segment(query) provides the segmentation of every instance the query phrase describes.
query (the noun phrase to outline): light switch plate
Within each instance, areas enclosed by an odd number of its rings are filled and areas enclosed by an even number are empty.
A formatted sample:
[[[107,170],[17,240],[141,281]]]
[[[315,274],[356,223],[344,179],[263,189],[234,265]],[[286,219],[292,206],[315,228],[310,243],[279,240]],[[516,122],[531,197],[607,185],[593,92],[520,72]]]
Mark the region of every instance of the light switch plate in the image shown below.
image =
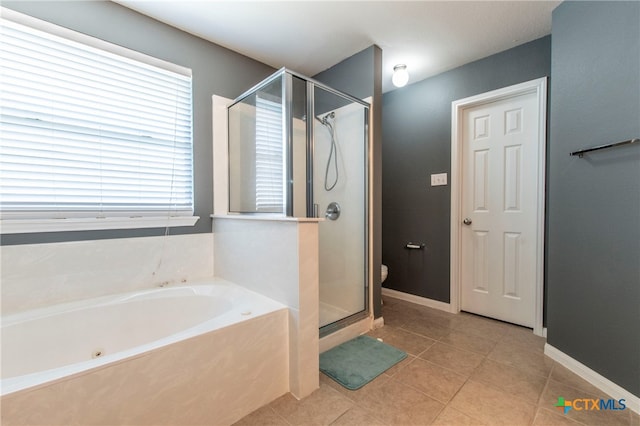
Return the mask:
[[[440,186],[447,185],[447,173],[442,173],[438,174],[431,174],[431,186]]]

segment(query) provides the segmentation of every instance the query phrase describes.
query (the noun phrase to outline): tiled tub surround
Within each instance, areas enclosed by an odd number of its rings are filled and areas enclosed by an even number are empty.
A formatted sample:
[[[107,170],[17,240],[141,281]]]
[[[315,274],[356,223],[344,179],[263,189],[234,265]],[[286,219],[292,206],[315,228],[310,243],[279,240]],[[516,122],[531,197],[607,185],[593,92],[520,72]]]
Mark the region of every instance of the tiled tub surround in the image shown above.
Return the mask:
[[[2,379],[2,396],[2,424],[220,424],[230,424],[289,390],[288,313],[284,305],[223,280],[173,286],[118,296],[100,298],[92,301],[55,306],[14,315],[3,321],[2,346],[2,374],[23,376]],[[97,350],[104,355],[90,359]]]
[[[304,398],[318,388],[319,348],[318,322],[319,312],[319,295],[318,219],[311,219],[242,215],[214,216],[213,226],[214,234],[215,272],[218,277],[241,284],[245,287],[286,305],[289,311],[289,390],[296,398]]]
[[[201,234],[115,239],[7,246],[0,247],[0,279],[2,283],[2,313],[5,315],[37,308],[113,294],[118,294],[147,289],[167,283],[172,284],[214,276],[213,265],[213,234]]]

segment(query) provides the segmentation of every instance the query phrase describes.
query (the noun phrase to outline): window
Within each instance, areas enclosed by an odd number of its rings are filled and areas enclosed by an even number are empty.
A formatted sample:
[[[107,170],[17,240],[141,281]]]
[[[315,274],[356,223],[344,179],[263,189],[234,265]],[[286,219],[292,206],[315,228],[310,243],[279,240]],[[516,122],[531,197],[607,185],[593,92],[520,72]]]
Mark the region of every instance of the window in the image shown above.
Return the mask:
[[[188,225],[196,222],[193,216],[192,106],[191,71],[96,39],[2,9],[0,55],[2,77],[0,84],[0,210],[3,232],[25,232],[38,222],[48,224],[60,219],[84,225],[53,229],[48,225],[36,230],[93,229]]]
[[[282,212],[284,203],[283,194],[283,168],[282,115],[282,105],[278,102],[269,100],[258,95],[256,99],[256,212]]]

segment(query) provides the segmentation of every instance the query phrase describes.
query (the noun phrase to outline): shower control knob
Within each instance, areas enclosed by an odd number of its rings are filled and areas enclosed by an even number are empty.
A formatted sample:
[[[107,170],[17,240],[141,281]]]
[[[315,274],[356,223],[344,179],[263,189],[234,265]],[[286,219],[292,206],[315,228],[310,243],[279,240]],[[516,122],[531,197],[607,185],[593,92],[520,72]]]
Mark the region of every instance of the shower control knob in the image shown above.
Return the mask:
[[[331,202],[328,206],[325,212],[325,217],[330,220],[337,220],[339,217],[341,212],[340,205],[336,202]]]
[[[472,220],[470,218],[466,218],[463,220],[463,224],[466,225],[470,225],[472,224]]]

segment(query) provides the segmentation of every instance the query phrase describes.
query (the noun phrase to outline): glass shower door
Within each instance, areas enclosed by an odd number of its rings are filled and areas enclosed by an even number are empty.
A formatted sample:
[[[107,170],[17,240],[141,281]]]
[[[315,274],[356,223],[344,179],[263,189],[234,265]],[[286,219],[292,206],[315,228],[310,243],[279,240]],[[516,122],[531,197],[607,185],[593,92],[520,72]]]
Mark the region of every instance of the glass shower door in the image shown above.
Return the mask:
[[[367,183],[366,157],[367,153],[367,122],[368,112],[366,107],[320,87],[314,87],[313,152],[313,199],[320,217],[326,217],[319,225],[320,307],[320,328],[326,327],[366,311],[367,307]]]

